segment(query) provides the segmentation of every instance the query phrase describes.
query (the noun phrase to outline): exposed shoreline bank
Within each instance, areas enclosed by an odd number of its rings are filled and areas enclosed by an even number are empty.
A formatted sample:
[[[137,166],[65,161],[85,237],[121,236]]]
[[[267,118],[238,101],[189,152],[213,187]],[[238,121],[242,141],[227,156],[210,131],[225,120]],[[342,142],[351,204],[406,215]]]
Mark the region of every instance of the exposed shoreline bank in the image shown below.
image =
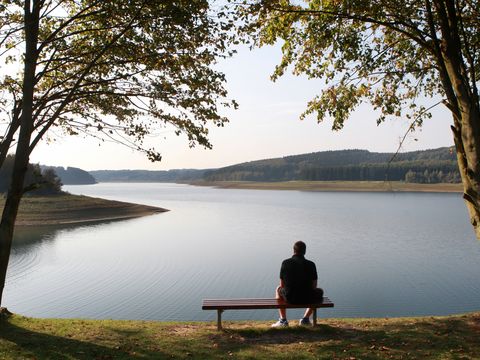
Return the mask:
[[[458,193],[462,193],[462,184],[438,183],[440,184],[425,184],[398,182],[374,181],[297,181],[275,182],[232,181],[199,181],[195,182],[191,182],[190,185],[199,186],[207,186],[225,189],[241,189],[264,190],[288,190],[338,192],[429,192]]]
[[[110,221],[127,219],[145,216],[167,211],[169,210],[157,207],[96,198],[79,195],[65,194],[53,196],[24,196],[21,202],[18,215],[16,222],[16,226],[66,225],[75,224],[82,224],[105,221]],[[3,206],[5,199],[0,199],[0,206]]]

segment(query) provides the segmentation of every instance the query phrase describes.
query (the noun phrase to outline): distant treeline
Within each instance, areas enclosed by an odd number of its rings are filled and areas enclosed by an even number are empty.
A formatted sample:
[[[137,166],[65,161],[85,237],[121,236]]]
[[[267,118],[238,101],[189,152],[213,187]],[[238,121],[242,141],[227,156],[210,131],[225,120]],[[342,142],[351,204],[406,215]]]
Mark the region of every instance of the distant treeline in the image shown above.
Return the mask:
[[[180,169],[165,171],[131,170],[99,170],[87,172],[76,168],[54,168],[64,184],[73,184],[101,182],[187,182],[203,180],[208,181],[285,181],[296,180],[319,181],[381,181],[385,180],[421,183],[460,183],[460,178],[454,149],[445,147],[437,149],[394,154],[390,153],[377,153],[364,150],[347,150],[319,152],[272,159],[248,162],[217,169],[198,170],[194,169]],[[67,178],[66,174],[72,175]]]
[[[176,182],[201,180],[206,170],[186,169],[177,169],[179,170],[159,171],[137,170],[103,170],[89,171],[90,174],[93,175],[96,180],[100,182]]]
[[[254,161],[208,171],[204,175],[204,180],[211,181],[286,181],[295,180],[328,181],[340,180],[347,181],[372,181],[385,180],[424,183],[437,183],[441,182],[450,183],[460,182],[460,178],[455,153],[452,148],[439,148],[439,149],[401,153],[395,155],[391,153],[375,153],[364,150],[348,150],[319,152],[266,160]]]
[[[42,168],[37,164],[29,164],[24,183],[24,187],[27,194],[46,195],[51,195],[61,193],[62,182],[53,169],[49,168]],[[8,155],[0,169],[0,193],[6,193],[9,187],[14,163],[14,155]]]
[[[48,168],[53,169],[64,185],[75,185],[90,184],[94,184],[98,181],[88,172],[79,168],[71,167],[63,168],[65,167],[55,167],[41,166],[42,169],[46,169]]]
[[[24,186],[28,194],[45,195],[49,195],[62,193],[62,185],[81,184],[92,184],[96,183],[95,178],[86,171],[78,168],[70,167],[65,168],[61,167],[52,167],[35,164],[29,164],[28,169],[24,183]],[[14,159],[14,155],[8,155],[3,165],[0,169],[0,193],[7,193],[9,186],[13,167]]]

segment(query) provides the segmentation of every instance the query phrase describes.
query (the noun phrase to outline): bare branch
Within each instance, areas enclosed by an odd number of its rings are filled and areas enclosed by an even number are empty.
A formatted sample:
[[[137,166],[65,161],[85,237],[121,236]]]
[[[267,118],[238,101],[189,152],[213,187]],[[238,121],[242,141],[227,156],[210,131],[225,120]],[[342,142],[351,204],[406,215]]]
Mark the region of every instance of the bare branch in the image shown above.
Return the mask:
[[[428,112],[440,104],[444,102],[441,100],[436,103],[423,111],[420,115],[419,113],[416,118],[412,121],[404,135],[400,141],[399,145],[396,151],[393,156],[392,156],[388,162],[387,167],[387,174],[391,164],[399,153],[409,133],[415,129],[421,116]]]

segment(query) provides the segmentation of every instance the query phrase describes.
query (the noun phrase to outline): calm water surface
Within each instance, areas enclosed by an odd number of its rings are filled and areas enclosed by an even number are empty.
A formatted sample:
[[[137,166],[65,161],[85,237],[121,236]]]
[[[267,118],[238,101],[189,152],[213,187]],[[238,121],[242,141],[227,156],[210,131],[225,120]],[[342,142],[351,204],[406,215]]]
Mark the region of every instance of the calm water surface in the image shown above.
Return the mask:
[[[339,193],[218,189],[174,184],[103,184],[65,187],[69,192],[164,207],[172,211],[136,219],[76,227],[48,227],[17,230],[3,303],[11,310],[28,316],[168,320],[212,320],[216,314],[201,310],[202,298],[271,297],[277,284],[280,262],[290,256],[293,242],[299,238],[307,242],[307,258],[316,262],[319,275],[319,284],[336,304],[336,308],[319,311],[323,317],[370,317],[448,314],[480,310],[480,242],[474,238],[463,201],[459,194],[369,193]],[[275,311],[226,311],[226,319],[272,319],[277,316]],[[299,311],[290,311],[290,317],[299,316]]]

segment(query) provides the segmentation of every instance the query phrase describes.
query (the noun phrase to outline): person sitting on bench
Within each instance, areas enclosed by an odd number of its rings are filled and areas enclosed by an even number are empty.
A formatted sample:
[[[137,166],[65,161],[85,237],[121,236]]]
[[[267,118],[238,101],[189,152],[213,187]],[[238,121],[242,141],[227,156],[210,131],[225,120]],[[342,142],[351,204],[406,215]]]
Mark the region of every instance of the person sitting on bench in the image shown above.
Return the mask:
[[[276,290],[276,299],[282,299],[291,304],[306,304],[316,302],[321,302],[323,299],[323,290],[317,287],[317,273],[315,263],[305,259],[306,245],[303,241],[297,241],[293,247],[294,253],[292,257],[283,261],[281,266],[280,275],[280,284]],[[285,307],[279,309],[280,319],[271,327],[284,327],[288,326]],[[310,317],[315,309],[309,308],[305,311],[304,316],[299,322],[300,325],[311,325]]]

